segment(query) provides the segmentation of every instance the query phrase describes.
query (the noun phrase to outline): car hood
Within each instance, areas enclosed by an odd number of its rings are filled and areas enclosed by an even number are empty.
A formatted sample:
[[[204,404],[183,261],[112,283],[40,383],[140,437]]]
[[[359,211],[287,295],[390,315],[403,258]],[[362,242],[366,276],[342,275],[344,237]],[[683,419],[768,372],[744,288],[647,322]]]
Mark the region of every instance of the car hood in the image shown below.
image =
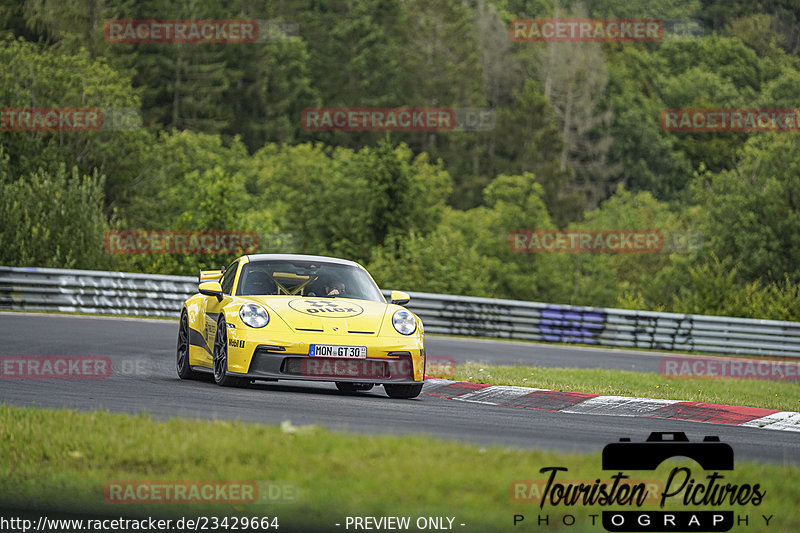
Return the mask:
[[[252,297],[254,301],[259,301],[276,313],[292,328],[297,331],[316,331],[346,333],[378,333],[387,308],[386,303],[355,299],[343,298],[285,297],[270,297]]]

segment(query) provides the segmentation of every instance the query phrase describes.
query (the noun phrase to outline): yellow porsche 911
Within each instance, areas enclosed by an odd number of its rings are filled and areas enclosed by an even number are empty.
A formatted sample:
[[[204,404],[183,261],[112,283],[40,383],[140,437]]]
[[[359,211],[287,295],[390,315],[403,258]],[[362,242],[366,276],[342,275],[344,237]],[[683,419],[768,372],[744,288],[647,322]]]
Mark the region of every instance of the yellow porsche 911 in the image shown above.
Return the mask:
[[[380,383],[391,398],[415,398],[422,390],[425,365],[423,321],[402,306],[410,300],[406,292],[392,291],[388,304],[367,270],[355,262],[320,256],[280,254],[244,255],[222,270],[200,272],[198,293],[185,301],[181,309],[177,349],[177,372],[181,379],[194,379],[205,373],[212,374],[215,383],[225,386],[243,386],[254,380],[296,380],[333,381],[342,392],[365,391]]]

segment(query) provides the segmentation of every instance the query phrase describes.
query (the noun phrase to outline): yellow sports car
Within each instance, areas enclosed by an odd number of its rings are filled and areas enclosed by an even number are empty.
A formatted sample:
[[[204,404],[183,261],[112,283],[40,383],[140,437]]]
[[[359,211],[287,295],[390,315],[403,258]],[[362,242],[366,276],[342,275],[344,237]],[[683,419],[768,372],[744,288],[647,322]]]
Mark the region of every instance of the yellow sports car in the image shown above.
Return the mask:
[[[402,306],[410,300],[407,293],[392,291],[388,304],[366,269],[352,261],[312,255],[263,254],[242,256],[222,270],[200,272],[198,293],[185,301],[181,309],[177,348],[177,372],[181,379],[193,379],[209,372],[217,384],[225,386],[243,386],[254,380],[298,380],[331,381],[343,392],[365,391],[380,383],[391,398],[414,398],[421,393],[425,368],[423,321]]]

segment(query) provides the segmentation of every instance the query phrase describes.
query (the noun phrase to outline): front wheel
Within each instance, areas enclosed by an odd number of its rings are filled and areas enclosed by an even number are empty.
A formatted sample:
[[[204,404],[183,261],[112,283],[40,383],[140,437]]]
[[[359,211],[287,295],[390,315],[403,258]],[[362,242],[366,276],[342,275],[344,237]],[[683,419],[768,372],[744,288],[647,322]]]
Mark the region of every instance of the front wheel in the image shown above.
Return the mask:
[[[178,375],[181,379],[198,379],[201,375],[191,369],[189,362],[189,331],[188,318],[185,310],[181,315],[179,326],[177,346],[177,358],[176,367]]]
[[[399,399],[411,399],[416,397],[421,393],[423,385],[422,383],[419,384],[405,385],[385,384],[384,387],[386,392],[389,397]]]
[[[227,327],[224,318],[220,318],[217,324],[213,353],[213,374],[214,380],[218,385],[239,387],[247,385],[249,381],[247,378],[236,377],[228,374],[228,350]]]

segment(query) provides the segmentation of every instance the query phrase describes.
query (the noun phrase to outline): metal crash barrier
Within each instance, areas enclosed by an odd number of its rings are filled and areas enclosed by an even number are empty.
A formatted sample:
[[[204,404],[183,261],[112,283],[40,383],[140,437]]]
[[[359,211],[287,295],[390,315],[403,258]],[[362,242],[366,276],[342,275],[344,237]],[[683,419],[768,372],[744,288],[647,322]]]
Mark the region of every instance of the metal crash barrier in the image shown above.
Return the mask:
[[[592,345],[734,355],[800,357],[800,322],[794,322],[572,306],[520,301],[412,292],[408,308],[423,318],[426,333],[530,340],[559,343],[576,343]],[[27,267],[0,267],[0,309],[146,316],[177,317],[182,302],[197,291],[197,279],[193,277]]]

